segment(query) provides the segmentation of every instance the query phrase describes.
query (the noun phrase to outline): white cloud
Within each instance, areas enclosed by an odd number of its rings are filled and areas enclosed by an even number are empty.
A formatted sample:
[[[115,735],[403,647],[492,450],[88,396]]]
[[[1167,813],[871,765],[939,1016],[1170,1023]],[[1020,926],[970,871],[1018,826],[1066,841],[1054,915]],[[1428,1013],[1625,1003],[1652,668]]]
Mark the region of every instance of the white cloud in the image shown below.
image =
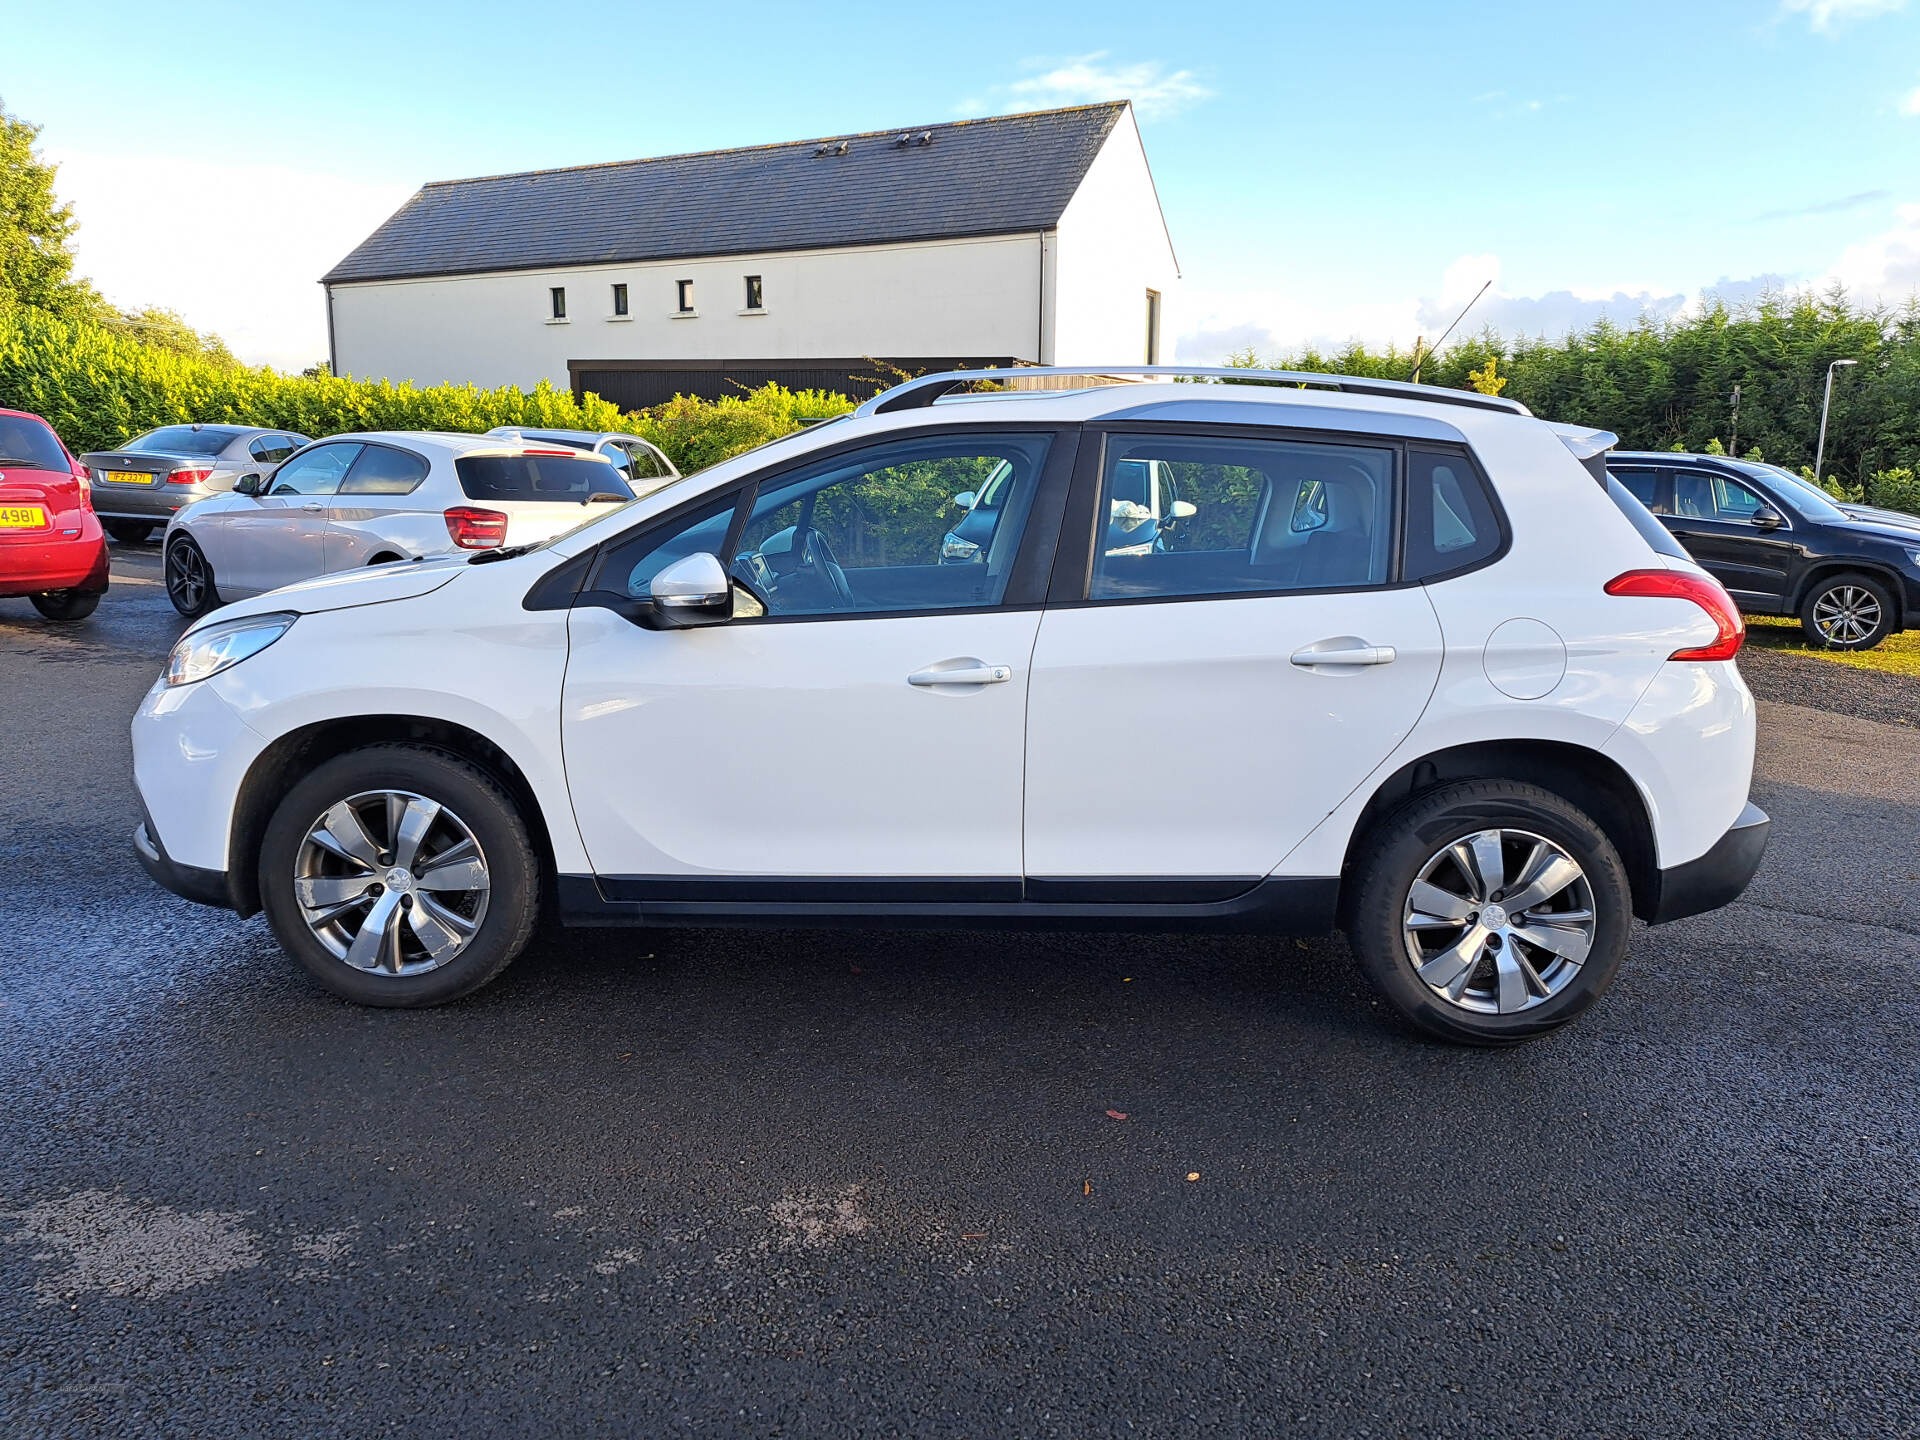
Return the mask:
[[[1916,87],[1905,95],[1898,103],[1899,114],[1910,117],[1920,117],[1920,87]]]
[[[1057,60],[1030,60],[1023,65],[1034,72],[1009,83],[991,87],[991,100],[971,99],[958,108],[973,114],[990,107],[1001,112],[1040,109],[1123,98],[1131,99],[1143,118],[1167,117],[1210,97],[1214,92],[1200,83],[1191,69],[1170,69],[1159,60],[1120,65],[1109,61],[1109,52],[1100,51]]]
[[[261,165],[232,165],[194,158],[49,149],[47,157],[59,163],[57,190],[81,221],[74,243],[78,267],[113,303],[129,309],[153,306],[176,310],[196,329],[215,331],[244,361],[297,369],[327,358],[325,305],[318,279],[412,194],[410,186]]]
[[[1838,281],[1858,300],[1876,300],[1891,306],[1903,305],[1920,290],[1920,203],[1898,206],[1895,227],[1857,243],[1844,250],[1820,284]]]
[[[1633,279],[1594,286],[1575,286],[1529,295],[1503,290],[1501,257],[1491,254],[1462,255],[1446,266],[1426,293],[1356,298],[1330,294],[1192,289],[1175,298],[1173,314],[1182,322],[1174,346],[1178,361],[1208,365],[1249,346],[1267,360],[1309,347],[1334,352],[1350,341],[1409,350],[1417,336],[1433,343],[1486,281],[1494,283],[1461,322],[1449,344],[1491,327],[1506,338],[1543,335],[1551,340],[1585,328],[1603,316],[1626,326],[1648,313],[1663,318],[1699,308],[1709,296],[1733,308],[1793,289],[1821,291],[1839,283],[1857,303],[1901,307],[1920,294],[1920,202],[1898,206],[1894,226],[1846,247],[1825,271],[1728,277],[1690,289]]]
[[[1907,0],[1781,0],[1781,13],[1786,14],[1805,14],[1811,30],[1826,32],[1843,23],[1903,9]]]

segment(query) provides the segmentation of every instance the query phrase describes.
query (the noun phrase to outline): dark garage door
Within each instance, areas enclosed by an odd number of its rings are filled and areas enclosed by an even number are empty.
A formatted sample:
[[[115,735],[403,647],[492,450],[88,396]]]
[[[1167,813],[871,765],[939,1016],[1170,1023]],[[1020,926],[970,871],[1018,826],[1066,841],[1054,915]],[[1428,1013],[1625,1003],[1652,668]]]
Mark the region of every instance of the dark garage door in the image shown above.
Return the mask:
[[[772,381],[790,389],[822,389],[864,399],[899,381],[900,375],[877,367],[884,364],[913,375],[959,368],[975,369],[1016,364],[1012,357],[913,357],[878,361],[869,358],[780,361],[748,360],[704,361],[569,361],[569,374],[575,397],[592,392],[628,411],[659,405],[679,393],[712,400],[728,394],[739,395]]]

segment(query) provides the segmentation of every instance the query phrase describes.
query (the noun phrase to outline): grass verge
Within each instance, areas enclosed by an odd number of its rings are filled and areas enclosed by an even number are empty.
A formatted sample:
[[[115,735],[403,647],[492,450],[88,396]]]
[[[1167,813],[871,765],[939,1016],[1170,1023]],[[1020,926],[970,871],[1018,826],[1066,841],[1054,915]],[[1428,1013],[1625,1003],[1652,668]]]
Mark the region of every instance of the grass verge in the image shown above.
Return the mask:
[[[1866,651],[1839,651],[1815,647],[1809,643],[1798,621],[1779,617],[1747,616],[1748,645],[1811,656],[1835,664],[1920,679],[1920,631],[1908,631],[1891,636],[1879,646]]]

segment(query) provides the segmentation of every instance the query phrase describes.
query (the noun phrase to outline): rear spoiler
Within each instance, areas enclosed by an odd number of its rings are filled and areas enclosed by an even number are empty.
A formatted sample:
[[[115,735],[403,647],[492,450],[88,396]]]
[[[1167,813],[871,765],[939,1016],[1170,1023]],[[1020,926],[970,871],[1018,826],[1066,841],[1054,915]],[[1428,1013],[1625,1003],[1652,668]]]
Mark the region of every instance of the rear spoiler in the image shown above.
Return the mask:
[[[1606,487],[1608,476],[1605,462],[1607,454],[1619,444],[1618,436],[1611,432],[1573,425],[1550,423],[1548,428],[1556,434],[1569,451],[1588,471],[1602,488]]]

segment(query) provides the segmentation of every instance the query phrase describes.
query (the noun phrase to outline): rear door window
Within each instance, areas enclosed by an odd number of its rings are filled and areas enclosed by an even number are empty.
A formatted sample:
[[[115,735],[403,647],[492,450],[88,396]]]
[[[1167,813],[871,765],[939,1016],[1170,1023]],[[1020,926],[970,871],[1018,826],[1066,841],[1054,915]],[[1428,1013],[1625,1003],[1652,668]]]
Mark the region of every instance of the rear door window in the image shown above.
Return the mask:
[[[1105,541],[1096,550],[1088,597],[1095,599],[1214,596],[1367,587],[1388,583],[1392,555],[1395,450],[1364,445],[1201,436],[1108,436],[1099,509]],[[1156,518],[1141,498],[1156,469],[1194,508],[1192,516]]]
[[[620,471],[601,454],[570,452],[561,454],[529,453],[518,455],[472,455],[459,457],[454,464],[463,491],[468,498],[478,501],[583,501],[593,494],[615,494],[629,499],[633,493]]]

